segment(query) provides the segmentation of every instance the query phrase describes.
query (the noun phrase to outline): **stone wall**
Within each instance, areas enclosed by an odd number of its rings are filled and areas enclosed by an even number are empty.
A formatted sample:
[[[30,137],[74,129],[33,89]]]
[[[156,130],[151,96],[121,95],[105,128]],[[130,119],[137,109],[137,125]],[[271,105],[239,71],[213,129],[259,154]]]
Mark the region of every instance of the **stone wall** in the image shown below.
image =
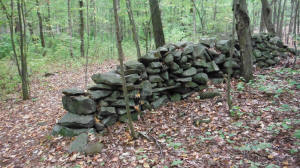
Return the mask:
[[[148,53],[137,61],[130,61],[125,64],[125,72],[130,101],[130,110],[134,119],[137,119],[138,112],[148,109],[157,108],[170,101],[178,101],[186,98],[193,93],[206,89],[209,78],[215,82],[222,82],[224,78],[223,76],[227,71],[229,64],[229,58],[230,40],[222,40],[216,42],[202,41],[201,43],[195,44],[188,42],[183,42],[175,44],[169,44]],[[96,85],[89,87],[87,92],[76,89],[67,89],[63,91],[64,96],[62,98],[63,107],[69,112],[61,118],[53,130],[53,134],[61,134],[67,136],[74,136],[87,131],[102,131],[105,127],[110,126],[118,121],[127,122],[124,97],[122,91],[122,85],[119,67],[111,72],[93,75],[92,78]],[[286,57],[288,53],[288,49],[278,38],[265,34],[253,36],[254,62],[260,67],[266,67],[274,65],[279,62],[281,57]],[[239,45],[235,41],[235,45],[232,64],[234,76],[239,76],[240,70],[240,58]]]

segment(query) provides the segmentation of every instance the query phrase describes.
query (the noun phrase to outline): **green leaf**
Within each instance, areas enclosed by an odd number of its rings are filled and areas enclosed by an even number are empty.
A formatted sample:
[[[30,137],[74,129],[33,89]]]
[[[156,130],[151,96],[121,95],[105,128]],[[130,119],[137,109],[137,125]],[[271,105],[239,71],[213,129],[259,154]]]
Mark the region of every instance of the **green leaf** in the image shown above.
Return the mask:
[[[300,130],[295,130],[294,136],[298,139],[300,139]]]
[[[181,160],[176,160],[172,162],[171,166],[176,166],[182,164],[184,162]]]

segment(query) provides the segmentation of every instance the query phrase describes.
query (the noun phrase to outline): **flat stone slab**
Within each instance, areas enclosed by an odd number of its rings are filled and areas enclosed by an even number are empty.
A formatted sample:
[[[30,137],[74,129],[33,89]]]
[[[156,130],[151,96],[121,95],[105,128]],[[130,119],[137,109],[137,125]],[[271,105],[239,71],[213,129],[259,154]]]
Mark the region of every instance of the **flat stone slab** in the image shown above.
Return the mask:
[[[84,96],[75,96],[77,97],[69,96],[63,96],[62,99],[63,107],[68,111],[75,114],[81,114],[85,115],[94,113],[96,110],[96,104],[93,100],[88,97]]]
[[[80,134],[80,135],[76,137],[76,139],[72,142],[71,143],[68,150],[69,153],[78,152],[83,152],[85,149],[87,145],[88,139],[88,134],[84,133]]]
[[[69,89],[64,89],[62,92],[64,95],[73,96],[85,95],[86,93],[84,91],[77,88],[67,88]]]
[[[59,125],[71,128],[92,128],[94,125],[94,116],[92,115],[79,115],[68,112],[68,113],[63,116],[58,122]]]
[[[104,84],[111,85],[115,85],[119,86],[123,84],[122,83],[121,76],[119,74],[112,72],[106,72],[108,73],[95,74],[92,76],[92,80],[97,84]]]

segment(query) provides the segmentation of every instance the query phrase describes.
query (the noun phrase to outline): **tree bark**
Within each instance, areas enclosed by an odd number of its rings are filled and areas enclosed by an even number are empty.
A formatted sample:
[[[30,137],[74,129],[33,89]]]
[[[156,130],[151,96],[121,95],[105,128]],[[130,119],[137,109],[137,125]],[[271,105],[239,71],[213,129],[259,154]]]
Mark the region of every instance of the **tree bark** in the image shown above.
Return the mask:
[[[117,4],[117,0],[113,0],[114,15],[115,21],[116,33],[117,41],[117,45],[119,58],[121,73],[123,88],[123,94],[125,99],[126,109],[128,119],[128,123],[131,133],[132,138],[136,139],[136,136],[133,125],[129,105],[129,99],[127,91],[127,86],[124,73],[124,66],[123,61],[124,55],[122,47],[122,41],[120,33],[119,19],[118,15]]]
[[[270,6],[268,2],[268,0],[261,0],[262,6],[262,13],[264,22],[268,32],[272,34],[275,34],[275,28],[273,24],[272,23],[272,12]]]
[[[79,30],[81,45],[80,43],[80,48],[81,56],[83,59],[85,54],[84,45],[84,23],[83,8],[84,8],[83,4],[83,0],[79,0],[79,4],[80,10],[79,8],[80,22],[80,32]]]
[[[291,33],[293,29],[292,30],[293,22],[294,8],[294,1],[296,0],[291,0],[291,7],[290,20],[288,30],[287,38],[286,39],[286,43],[290,43],[289,42],[290,33]]]
[[[297,47],[297,17],[299,13],[299,6],[300,0],[296,0],[295,16],[294,19],[294,45],[295,53],[293,65],[293,67],[294,69],[297,61],[298,52]],[[299,19],[298,17],[298,21],[299,23]]]
[[[196,42],[197,36],[197,30],[196,15],[196,10],[194,6],[193,7],[193,42]],[[213,16],[215,17],[215,15]],[[213,19],[215,20],[215,18]]]
[[[127,10],[131,26],[132,30],[133,37],[136,47],[137,53],[137,57],[139,58],[141,57],[141,53],[140,48],[138,36],[136,28],[136,26],[132,11],[131,2],[130,0],[126,0],[126,2]]]
[[[161,17],[161,12],[160,12],[158,0],[149,0],[151,16],[152,23],[154,36],[155,42],[157,48],[163,46],[165,43],[165,41],[163,29]]]
[[[46,22],[47,20],[47,29],[50,35],[52,34],[52,30],[50,20],[51,22],[51,13],[50,4],[50,0],[47,0],[47,15],[48,13],[47,17]]]
[[[281,8],[282,0],[279,0],[278,5],[278,10],[276,18],[276,25],[275,23],[276,27],[276,30],[275,30],[278,36],[279,36],[279,32],[280,20]]]
[[[72,39],[73,33],[72,23],[71,8],[71,0],[68,0],[68,20],[69,36],[70,39],[69,44],[70,57],[73,58],[73,56],[74,58],[73,53]]]
[[[284,0],[283,8],[281,14],[280,25],[278,30],[278,34],[280,38],[282,38],[282,34],[283,28],[284,24],[283,26],[284,17],[286,2],[286,0]]]
[[[36,0],[37,11],[38,21],[39,19],[39,24],[40,38],[42,47],[45,48],[44,31],[43,33],[43,23],[40,11],[40,5],[38,0]]]
[[[265,24],[263,18],[263,7],[261,10],[260,26],[259,33],[260,33],[264,32],[265,28]]]
[[[252,68],[253,70],[252,53],[251,35],[250,32],[250,19],[248,15],[247,9],[247,5],[246,0],[238,0],[235,4],[235,17],[237,22],[236,24],[236,28],[240,47],[241,57],[241,71],[242,75],[246,81],[247,82],[252,79],[253,75]]]

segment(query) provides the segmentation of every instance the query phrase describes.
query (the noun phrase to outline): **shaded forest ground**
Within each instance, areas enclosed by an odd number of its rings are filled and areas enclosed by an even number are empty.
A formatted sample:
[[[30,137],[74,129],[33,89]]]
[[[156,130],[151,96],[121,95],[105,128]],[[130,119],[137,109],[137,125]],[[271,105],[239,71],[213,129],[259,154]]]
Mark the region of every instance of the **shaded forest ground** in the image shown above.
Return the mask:
[[[72,138],[52,137],[49,133],[56,122],[65,112],[62,107],[61,100],[61,90],[70,87],[84,87],[84,68],[66,71],[59,71],[52,76],[33,79],[31,85],[32,99],[27,101],[18,101],[11,99],[0,102],[0,150],[0,167],[117,167],[177,167],[229,167],[233,166],[240,167],[277,167],[295,167],[300,166],[300,140],[294,137],[295,130],[300,128],[300,92],[299,88],[300,76],[300,70],[293,70],[279,65],[270,69],[255,70],[256,81],[251,84],[246,84],[238,80],[233,80],[234,92],[234,103],[239,115],[239,119],[234,119],[228,115],[225,98],[225,84],[214,85],[210,84],[208,90],[219,90],[223,95],[214,99],[200,100],[196,94],[186,100],[174,103],[170,102],[163,107],[146,113],[143,119],[134,123],[135,130],[147,133],[156,139],[157,143],[141,138],[132,142],[125,124],[117,124],[109,128],[105,136],[90,134],[90,140],[102,142],[105,146],[101,154],[90,156],[76,154],[67,154],[67,149]],[[113,61],[109,61],[99,65],[90,65],[89,76],[97,72],[110,71],[117,63]],[[209,118],[212,122],[194,125],[194,119]]]

